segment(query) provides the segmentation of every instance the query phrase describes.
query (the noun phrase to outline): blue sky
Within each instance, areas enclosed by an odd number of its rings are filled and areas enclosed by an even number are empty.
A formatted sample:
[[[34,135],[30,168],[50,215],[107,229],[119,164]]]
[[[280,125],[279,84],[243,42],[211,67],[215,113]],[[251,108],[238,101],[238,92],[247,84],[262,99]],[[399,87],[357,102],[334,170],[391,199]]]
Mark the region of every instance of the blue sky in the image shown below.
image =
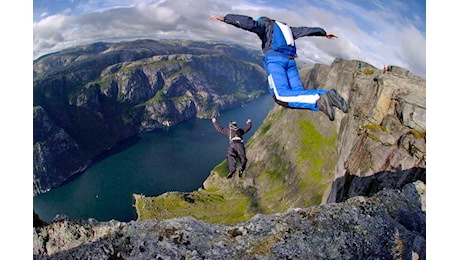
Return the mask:
[[[382,69],[384,65],[397,65],[408,69],[416,75],[426,77],[426,2],[413,0],[404,1],[396,0],[345,1],[339,0],[256,1],[179,0],[33,0],[33,51],[34,59],[42,55],[69,47],[99,41],[117,41],[141,38],[207,40],[237,43],[256,49],[260,49],[260,42],[256,35],[210,19],[210,15],[215,14],[224,15],[228,13],[244,14],[254,17],[264,15],[287,23],[292,26],[318,26],[340,37],[333,40],[316,37],[305,37],[297,40],[299,60],[309,64],[321,63],[329,64],[337,57],[362,60]]]

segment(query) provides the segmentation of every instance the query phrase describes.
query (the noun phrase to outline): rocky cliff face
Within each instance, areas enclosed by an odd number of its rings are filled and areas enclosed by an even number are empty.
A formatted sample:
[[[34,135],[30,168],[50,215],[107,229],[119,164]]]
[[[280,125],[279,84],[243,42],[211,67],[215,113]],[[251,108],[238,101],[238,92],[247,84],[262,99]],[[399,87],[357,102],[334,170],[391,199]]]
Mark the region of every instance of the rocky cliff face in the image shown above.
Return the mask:
[[[367,64],[362,71],[353,72],[351,84],[342,84],[341,92],[348,93],[349,104],[352,109],[349,115],[341,119],[339,131],[338,156],[332,188],[328,198],[328,202],[340,202],[357,195],[363,195],[370,196],[384,188],[395,188],[399,189],[407,183],[419,180],[426,181],[426,81],[397,66],[392,66],[389,72],[383,73]],[[337,59],[331,66],[333,70],[344,72],[346,67],[351,68],[350,63]],[[327,80],[335,80],[330,75]]]
[[[40,58],[34,62],[34,195],[42,193],[61,184],[74,174],[82,171],[96,157],[116,146],[118,142],[134,136],[140,132],[173,125],[195,117],[208,117],[253,99],[264,93],[266,89],[258,87],[265,81],[265,74],[260,65],[261,60],[260,53],[246,50],[236,46],[211,43],[202,43],[182,41],[170,41],[160,42],[149,40],[119,43],[98,43],[67,50]]]
[[[99,259],[205,258],[244,259],[426,259],[426,224],[425,201],[426,165],[425,80],[415,76],[405,69],[394,66],[386,73],[364,62],[361,71],[357,71],[358,61],[336,59],[330,66],[317,65],[301,72],[305,87],[326,89],[335,88],[349,101],[350,110],[348,115],[336,110],[336,120],[331,123],[325,114],[304,110],[289,110],[276,105],[247,144],[248,166],[244,178],[227,180],[225,161],[212,170],[202,189],[189,193],[172,192],[153,198],[135,195],[138,220],[127,223],[114,221],[99,223],[93,220],[69,220],[62,216],[49,225],[34,228],[34,255],[38,259],[48,255],[56,259],[68,256],[84,258],[95,256]]]
[[[113,221],[100,223],[92,219],[76,221],[61,218],[44,227],[34,229],[34,259],[426,259],[426,216],[424,211],[425,185],[419,181],[412,184],[408,184],[400,190],[384,189],[371,198],[360,196],[352,198],[342,203],[333,203],[307,208],[293,208],[282,214],[257,215],[248,221],[233,225],[223,225],[211,224],[189,217],[161,220],[132,221],[128,223]]]

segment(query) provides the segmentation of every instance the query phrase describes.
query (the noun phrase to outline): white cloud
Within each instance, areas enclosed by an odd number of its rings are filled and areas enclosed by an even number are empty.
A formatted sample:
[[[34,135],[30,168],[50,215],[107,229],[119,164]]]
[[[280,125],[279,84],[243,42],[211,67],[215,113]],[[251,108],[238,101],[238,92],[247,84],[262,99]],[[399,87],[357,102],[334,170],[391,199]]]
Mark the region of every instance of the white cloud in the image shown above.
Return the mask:
[[[149,38],[158,39],[169,38],[218,41],[236,43],[253,48],[260,48],[260,39],[254,34],[208,18],[213,14],[224,15],[228,13],[246,14],[255,18],[264,15],[286,22],[293,26],[318,26],[339,36],[336,40],[314,39],[319,37],[305,37],[298,40],[299,54],[307,62],[316,62],[329,63],[336,57],[348,59],[361,59],[379,68],[385,64],[400,65],[418,75],[425,76],[426,61],[424,52],[426,33],[420,30],[423,14],[400,15],[395,10],[409,10],[408,4],[389,1],[366,2],[366,6],[344,1],[300,1],[279,3],[275,6],[264,1],[249,2],[242,0],[223,3],[215,0],[196,0],[106,1],[94,1],[78,6],[77,14],[71,13],[50,16],[34,23],[34,57],[77,44],[84,44],[96,41],[108,41],[120,39]],[[397,3],[399,9],[392,9]],[[415,21],[407,20],[411,18]]]

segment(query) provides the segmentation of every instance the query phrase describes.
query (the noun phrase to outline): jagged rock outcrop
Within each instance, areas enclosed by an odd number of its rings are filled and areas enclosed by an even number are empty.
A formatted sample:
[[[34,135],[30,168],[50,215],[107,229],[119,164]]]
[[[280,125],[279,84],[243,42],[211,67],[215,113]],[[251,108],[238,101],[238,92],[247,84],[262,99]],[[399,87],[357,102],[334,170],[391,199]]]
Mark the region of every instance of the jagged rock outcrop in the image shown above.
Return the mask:
[[[237,46],[203,42],[138,40],[132,42],[110,43],[99,43],[73,48],[39,58],[34,63],[34,195],[40,194],[60,185],[72,176],[84,170],[94,158],[99,157],[125,139],[130,138],[141,132],[171,126],[192,118],[210,116],[253,99],[267,91],[259,87],[265,80],[265,75],[261,65],[261,57],[259,52],[247,50]]]
[[[351,109],[350,114],[341,120],[338,147],[339,156],[336,166],[334,181],[328,200],[330,202],[338,202],[357,195],[364,195],[369,196],[384,188],[400,188],[407,183],[417,180],[426,181],[426,81],[397,66],[391,66],[390,71],[383,73],[367,64],[362,71],[353,72],[353,79],[350,85],[341,90],[349,94],[348,99]],[[342,64],[339,68],[344,66],[353,67],[346,62],[338,59],[330,66],[337,67],[334,63]],[[329,76],[327,80],[335,80]]]
[[[70,169],[76,169],[83,170],[83,166],[89,163],[79,148],[79,145],[67,134],[65,130],[60,127],[53,121],[42,107],[36,106],[33,110],[34,138],[33,157],[34,165],[34,174],[41,177],[33,179],[34,191],[47,191],[51,187],[58,186],[66,180],[66,176],[58,174],[59,170]],[[68,158],[81,158],[81,161],[70,161],[65,159]]]
[[[385,73],[369,64],[361,61],[363,69],[357,70],[359,61],[350,61],[338,58],[329,66],[319,64],[301,71],[302,81],[307,88],[324,89],[336,88],[349,103],[349,113],[345,114],[336,109],[336,121],[330,122],[324,114],[300,110],[287,110],[278,106],[272,110],[258,132],[248,144],[248,176],[252,177],[258,211],[267,213],[280,212],[291,207],[305,207],[328,202],[341,202],[348,198],[359,195],[371,196],[384,188],[400,188],[406,184],[417,180],[426,181],[426,103],[426,81],[402,68],[393,65],[391,70]],[[268,201],[269,196],[276,198]]]
[[[355,197],[341,203],[332,203],[316,207],[291,209],[285,213],[266,215],[257,215],[248,221],[234,225],[223,225],[209,224],[189,217],[161,220],[133,221],[126,223],[116,221],[100,222],[93,220],[72,221],[63,217],[47,226],[34,228],[34,259],[216,259],[426,259],[426,228],[424,207],[425,195],[425,184],[419,181],[408,185],[399,190],[386,189],[370,197]]]

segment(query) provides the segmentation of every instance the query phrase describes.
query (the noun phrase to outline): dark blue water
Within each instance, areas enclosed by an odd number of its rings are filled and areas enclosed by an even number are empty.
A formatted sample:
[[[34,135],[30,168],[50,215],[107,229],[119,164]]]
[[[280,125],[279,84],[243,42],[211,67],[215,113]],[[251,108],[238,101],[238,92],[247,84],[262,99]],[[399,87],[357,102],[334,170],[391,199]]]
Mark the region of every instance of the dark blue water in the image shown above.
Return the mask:
[[[36,213],[44,220],[50,222],[58,214],[64,214],[73,219],[83,219],[94,218],[100,221],[107,221],[113,219],[126,222],[137,218],[134,207],[133,193],[142,194],[149,196],[156,196],[169,191],[189,192],[199,189],[214,167],[225,159],[228,142],[227,137],[217,132],[214,128],[210,119],[193,119],[167,129],[157,130],[139,135],[137,139],[126,143],[127,148],[96,163],[70,182],[47,193],[34,197],[33,206]],[[270,95],[265,95],[245,105],[225,112],[216,118],[223,127],[227,127],[230,120],[236,120],[239,126],[244,126],[247,119],[252,119],[253,127],[245,136],[245,140],[249,139],[261,124],[274,104]]]

